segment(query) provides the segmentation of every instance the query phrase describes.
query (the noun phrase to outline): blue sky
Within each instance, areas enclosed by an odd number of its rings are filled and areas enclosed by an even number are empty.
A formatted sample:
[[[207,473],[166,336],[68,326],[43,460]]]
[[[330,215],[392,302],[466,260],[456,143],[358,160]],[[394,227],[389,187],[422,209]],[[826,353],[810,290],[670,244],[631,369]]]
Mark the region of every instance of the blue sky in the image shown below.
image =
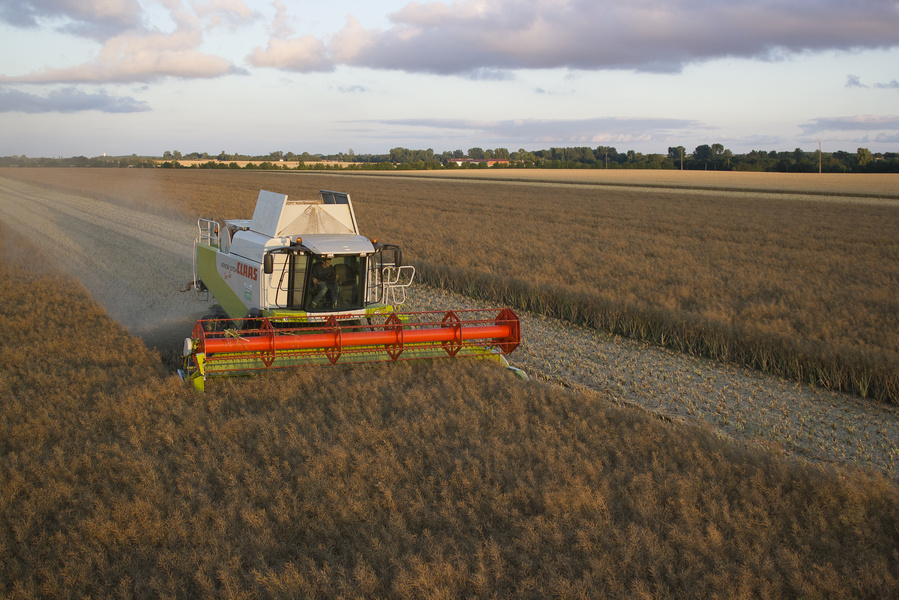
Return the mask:
[[[720,143],[735,152],[805,149],[846,150],[899,151],[899,2],[890,0],[488,0],[333,0],[329,2],[232,0],[0,0],[0,154],[37,156],[160,155],[165,151],[260,154],[274,151],[384,153],[397,146],[443,151],[476,147],[536,150],[556,146],[614,146],[620,151],[666,153],[669,146]]]

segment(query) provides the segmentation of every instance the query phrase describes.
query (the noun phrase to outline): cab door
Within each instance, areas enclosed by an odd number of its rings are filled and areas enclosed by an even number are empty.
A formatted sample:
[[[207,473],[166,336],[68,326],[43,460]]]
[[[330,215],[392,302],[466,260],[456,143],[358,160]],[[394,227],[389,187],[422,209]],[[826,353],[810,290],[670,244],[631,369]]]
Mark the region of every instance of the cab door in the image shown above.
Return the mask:
[[[290,308],[300,310],[304,309],[304,292],[308,286],[307,277],[309,264],[311,257],[299,254],[291,254],[289,260],[288,269],[289,275],[287,289],[287,303]]]

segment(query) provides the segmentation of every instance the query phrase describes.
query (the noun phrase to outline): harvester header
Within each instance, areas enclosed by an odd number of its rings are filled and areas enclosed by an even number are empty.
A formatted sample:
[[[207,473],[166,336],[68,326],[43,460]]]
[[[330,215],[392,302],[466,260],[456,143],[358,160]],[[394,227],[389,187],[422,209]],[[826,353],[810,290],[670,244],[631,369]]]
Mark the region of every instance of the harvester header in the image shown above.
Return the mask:
[[[197,322],[191,336],[185,340],[182,376],[202,390],[208,377],[248,374],[259,370],[314,365],[465,356],[491,357],[507,364],[502,356],[513,351],[521,341],[518,317],[509,309],[481,311],[399,312],[415,274],[414,266],[404,264],[399,245],[379,243],[360,234],[349,193],[321,190],[318,199],[295,201],[282,194],[260,190],[252,219],[217,221],[200,218],[194,249],[194,278],[187,288],[194,287],[199,301],[215,301],[211,314]]]

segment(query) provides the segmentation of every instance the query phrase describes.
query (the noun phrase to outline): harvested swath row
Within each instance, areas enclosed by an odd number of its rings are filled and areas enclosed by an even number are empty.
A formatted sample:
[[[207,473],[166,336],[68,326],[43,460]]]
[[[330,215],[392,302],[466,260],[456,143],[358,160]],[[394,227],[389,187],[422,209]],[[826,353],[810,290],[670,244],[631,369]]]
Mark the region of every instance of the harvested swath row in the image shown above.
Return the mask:
[[[549,381],[601,391],[627,405],[642,407],[664,418],[707,424],[726,436],[761,444],[821,463],[851,465],[879,471],[899,483],[899,406],[876,402],[774,377],[746,368],[679,353],[520,311],[523,343],[510,358],[512,364]],[[458,294],[424,287],[410,291],[410,307],[418,310],[483,308],[487,305]]]
[[[628,598],[716,597],[724,589],[729,597],[895,597],[899,592],[899,493],[881,477],[807,467],[766,451],[734,445],[704,430],[616,406],[610,396],[521,381],[493,363],[453,361],[306,370],[220,383],[214,393],[194,395],[176,378],[161,375],[159,359],[102,314],[79,285],[54,273],[34,247],[0,226],[2,322],[15,324],[16,334],[4,339],[0,378],[7,393],[0,408],[0,594],[5,597],[365,597]],[[51,352],[40,352],[37,337],[51,345]]]

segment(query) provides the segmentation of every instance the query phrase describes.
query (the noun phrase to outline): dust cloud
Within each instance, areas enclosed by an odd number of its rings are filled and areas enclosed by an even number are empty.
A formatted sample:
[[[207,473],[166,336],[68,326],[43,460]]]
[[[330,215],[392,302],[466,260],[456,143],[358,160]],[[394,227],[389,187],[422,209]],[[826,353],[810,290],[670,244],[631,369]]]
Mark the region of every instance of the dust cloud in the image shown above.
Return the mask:
[[[5,178],[0,178],[0,221],[34,243],[55,266],[79,281],[110,316],[144,341],[147,346],[165,352],[180,350],[184,338],[189,335],[195,321],[208,311],[206,303],[197,302],[194,292],[180,292],[192,278],[192,245],[196,235],[196,222],[187,220],[173,213],[165,216],[78,195],[53,191]]]

